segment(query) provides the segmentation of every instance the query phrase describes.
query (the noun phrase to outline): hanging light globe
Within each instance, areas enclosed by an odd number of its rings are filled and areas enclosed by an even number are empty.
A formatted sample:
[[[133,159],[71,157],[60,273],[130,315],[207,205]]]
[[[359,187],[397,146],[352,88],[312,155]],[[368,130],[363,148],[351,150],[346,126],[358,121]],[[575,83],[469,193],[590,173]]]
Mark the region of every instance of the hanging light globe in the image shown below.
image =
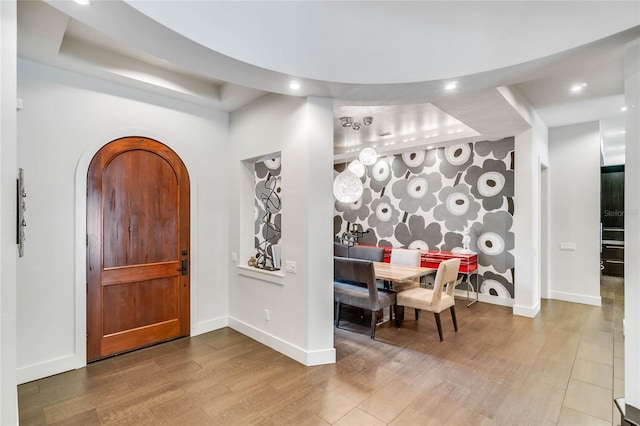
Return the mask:
[[[357,201],[363,195],[363,185],[359,177],[351,171],[347,169],[334,178],[333,189],[333,194],[338,201],[349,203]]]
[[[364,176],[364,175],[366,171],[364,164],[359,160],[357,159],[353,161],[348,165],[348,170],[349,170],[355,174],[356,176],[360,177]]]
[[[358,158],[364,165],[369,166],[375,164],[377,159],[377,153],[374,149],[370,147],[366,147],[359,153],[359,157]]]

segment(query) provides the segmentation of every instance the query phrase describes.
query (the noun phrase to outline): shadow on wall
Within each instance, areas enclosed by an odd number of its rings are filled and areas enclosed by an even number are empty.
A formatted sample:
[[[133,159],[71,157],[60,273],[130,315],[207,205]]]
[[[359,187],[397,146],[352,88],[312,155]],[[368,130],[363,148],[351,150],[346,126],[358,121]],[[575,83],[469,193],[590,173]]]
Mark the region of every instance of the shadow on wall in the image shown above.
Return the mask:
[[[514,234],[512,230],[514,210],[514,136],[497,141],[486,141],[412,152],[379,158],[376,164],[369,166],[362,180],[365,188],[361,199],[354,203],[335,202],[334,219],[334,234],[338,237],[354,223],[360,224],[367,232],[360,241],[361,244],[417,248],[428,250],[454,251],[462,248],[463,229],[469,226],[471,239],[469,248],[478,254],[479,273],[482,277],[481,293],[504,298],[514,298]],[[345,165],[339,164],[337,170]]]

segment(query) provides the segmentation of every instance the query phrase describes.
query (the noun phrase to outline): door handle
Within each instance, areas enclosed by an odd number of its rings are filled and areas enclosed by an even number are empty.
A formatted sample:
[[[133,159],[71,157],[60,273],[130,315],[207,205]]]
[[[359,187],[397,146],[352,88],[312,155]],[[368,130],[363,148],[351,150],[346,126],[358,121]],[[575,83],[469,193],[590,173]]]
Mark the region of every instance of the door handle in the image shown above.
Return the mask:
[[[183,259],[181,262],[181,269],[179,270],[181,273],[181,275],[188,275],[188,261],[187,259]]]

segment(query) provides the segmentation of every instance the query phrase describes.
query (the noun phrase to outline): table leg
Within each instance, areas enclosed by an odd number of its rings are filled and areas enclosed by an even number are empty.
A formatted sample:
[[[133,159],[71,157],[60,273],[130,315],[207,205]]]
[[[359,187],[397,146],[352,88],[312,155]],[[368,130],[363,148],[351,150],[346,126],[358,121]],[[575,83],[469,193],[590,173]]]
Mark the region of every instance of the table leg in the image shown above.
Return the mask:
[[[475,303],[479,301],[479,297],[480,279],[478,274],[478,270],[477,269],[474,271],[466,274],[467,288],[467,307],[469,307]],[[476,295],[475,301],[474,299],[470,301],[469,292],[470,287],[475,290]],[[470,279],[472,274],[476,274],[476,288],[474,289],[473,285],[471,283],[471,279]]]

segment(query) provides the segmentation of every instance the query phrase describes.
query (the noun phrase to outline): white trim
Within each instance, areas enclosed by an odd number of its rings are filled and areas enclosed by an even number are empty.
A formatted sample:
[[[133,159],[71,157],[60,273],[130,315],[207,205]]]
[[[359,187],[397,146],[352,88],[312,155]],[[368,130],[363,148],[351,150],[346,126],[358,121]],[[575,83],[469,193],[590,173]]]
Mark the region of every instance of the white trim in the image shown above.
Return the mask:
[[[84,365],[78,366],[78,358],[77,354],[70,354],[65,356],[54,359],[52,359],[39,363],[21,367],[18,368],[16,372],[17,380],[18,385],[53,375],[83,367]]]
[[[311,351],[307,351],[299,347],[270,334],[265,332],[235,318],[230,316],[229,319],[229,327],[269,347],[293,359],[306,366],[332,364],[336,362],[336,352],[335,348],[330,348],[325,350]]]
[[[284,285],[285,277],[283,273],[275,271],[269,271],[258,268],[242,265],[237,265],[237,270],[238,274],[244,276],[280,285]]]
[[[479,301],[482,302],[508,307],[514,307],[515,300],[511,298],[504,298],[488,294],[480,293],[479,296]]]
[[[71,368],[80,368],[86,366],[86,290],[87,286],[86,269],[86,247],[87,243],[86,214],[87,186],[87,172],[92,159],[95,155],[109,140],[97,139],[83,152],[78,161],[75,172],[75,269],[75,329],[74,352],[75,365]],[[61,369],[52,373],[56,374],[67,370]],[[44,375],[37,378],[48,376]]]
[[[534,318],[540,311],[540,301],[535,306],[531,306],[513,305],[513,315],[519,315],[522,317]]]
[[[228,316],[217,318],[198,323],[191,322],[191,329],[190,336],[192,337],[224,328],[228,326]]]
[[[514,307],[514,299],[508,298],[504,298],[483,293],[478,293],[478,302],[482,302],[501,306],[510,307]],[[454,293],[455,300],[460,300],[467,301],[467,290],[456,289]],[[468,303],[476,300],[476,293],[472,291],[469,291]]]
[[[534,306],[527,307],[529,306],[515,305],[513,307],[513,315],[517,315],[526,317],[533,318],[539,313],[541,305],[540,306],[540,301],[539,299]]]
[[[563,292],[553,291],[553,289],[550,293],[551,299],[560,300],[569,302],[578,303],[596,306],[601,306],[601,296],[590,296],[586,295]]]
[[[336,351],[334,347],[330,349],[323,350],[317,351],[307,351],[307,362],[304,364],[307,366],[311,366],[331,364],[336,364]]]

